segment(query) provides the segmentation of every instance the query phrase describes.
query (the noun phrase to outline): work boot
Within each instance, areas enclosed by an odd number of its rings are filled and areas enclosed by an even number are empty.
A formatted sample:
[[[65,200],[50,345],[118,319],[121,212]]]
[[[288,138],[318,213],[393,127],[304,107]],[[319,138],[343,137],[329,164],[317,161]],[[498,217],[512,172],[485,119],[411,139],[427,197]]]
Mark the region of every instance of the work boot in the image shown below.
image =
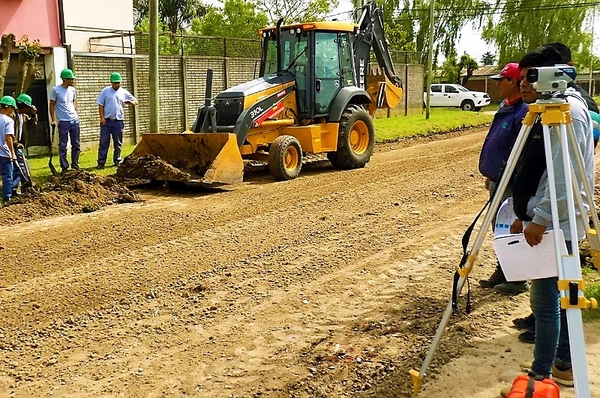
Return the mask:
[[[495,286],[506,282],[506,279],[504,274],[500,266],[498,265],[493,273],[488,280],[480,280],[479,283],[481,287],[486,288],[494,288]]]
[[[565,370],[561,370],[553,363],[551,370],[552,374],[552,378],[555,382],[564,386],[573,387],[574,385],[572,367]]]
[[[535,326],[535,318],[532,312],[531,314],[524,318],[516,318],[512,321],[514,325],[517,329],[526,329],[530,327]]]
[[[570,387],[574,387],[572,368],[570,368],[563,370],[558,369],[556,365],[552,363],[551,372],[552,373],[551,377],[555,382],[564,386]],[[519,365],[521,371],[528,373],[531,371],[532,362],[524,362]]]
[[[103,164],[99,164],[101,163],[97,164],[96,169],[99,170],[104,169],[105,165]]]
[[[500,393],[500,396],[504,398],[508,397],[509,394],[512,388],[511,386],[507,386],[502,389]]]
[[[518,340],[524,343],[530,344],[534,344],[535,342],[535,325],[528,328],[523,332],[518,335]]]
[[[528,291],[527,281],[516,281],[514,282],[506,282],[495,285],[493,289],[497,292],[507,295],[516,295]]]

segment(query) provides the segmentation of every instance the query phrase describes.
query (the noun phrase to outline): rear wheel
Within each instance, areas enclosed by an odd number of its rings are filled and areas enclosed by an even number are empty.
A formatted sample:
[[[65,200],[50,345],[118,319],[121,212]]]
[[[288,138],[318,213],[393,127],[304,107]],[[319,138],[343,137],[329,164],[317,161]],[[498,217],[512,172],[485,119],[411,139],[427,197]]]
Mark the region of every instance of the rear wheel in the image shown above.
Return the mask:
[[[341,169],[351,169],[364,167],[369,161],[372,155],[373,151],[375,136],[373,121],[369,113],[362,107],[358,105],[350,104],[344,111],[340,120],[339,127],[337,151],[328,153],[328,158],[334,167]]]
[[[271,143],[269,151],[269,159],[268,164],[271,175],[278,180],[290,180],[295,178],[300,174],[302,163],[302,151],[300,143],[295,137],[287,135],[283,135],[278,137]]]

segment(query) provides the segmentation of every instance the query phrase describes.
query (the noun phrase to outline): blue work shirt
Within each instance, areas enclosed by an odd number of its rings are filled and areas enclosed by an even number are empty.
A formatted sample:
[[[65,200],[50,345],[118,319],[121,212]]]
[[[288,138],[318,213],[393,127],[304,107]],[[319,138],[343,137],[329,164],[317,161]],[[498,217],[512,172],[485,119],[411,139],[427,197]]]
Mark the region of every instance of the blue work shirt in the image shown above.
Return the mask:
[[[97,104],[104,107],[104,119],[111,119],[124,120],[124,103],[127,101],[136,101],[136,98],[125,89],[120,87],[118,90],[113,89],[111,85],[103,89],[100,93],[97,100]]]
[[[50,96],[50,100],[55,102],[55,110],[57,121],[69,121],[71,122],[80,120],[75,109],[74,102],[76,99],[76,91],[74,87],[70,86],[66,88],[61,85],[53,86]]]
[[[484,176],[489,178],[493,181],[499,181],[500,177],[513,146],[522,126],[522,121],[528,110],[528,105],[524,103],[522,99],[519,99],[510,105],[501,107],[495,115],[491,126],[482,148],[479,161],[479,170]]]
[[[12,158],[12,153],[6,141],[6,136],[10,135],[14,137],[14,123],[13,119],[5,115],[0,114],[0,157]]]

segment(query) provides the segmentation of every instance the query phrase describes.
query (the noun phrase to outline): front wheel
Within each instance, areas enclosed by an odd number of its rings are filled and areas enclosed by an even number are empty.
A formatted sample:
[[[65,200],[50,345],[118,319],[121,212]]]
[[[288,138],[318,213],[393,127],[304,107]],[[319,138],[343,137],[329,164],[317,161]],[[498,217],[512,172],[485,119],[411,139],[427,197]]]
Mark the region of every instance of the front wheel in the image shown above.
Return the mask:
[[[339,125],[337,151],[327,153],[328,158],[333,166],[339,169],[352,169],[364,167],[369,161],[372,155],[374,146],[375,136],[373,121],[371,115],[362,107],[358,105],[349,104],[343,112]]]
[[[295,137],[287,135],[283,135],[276,138],[271,144],[269,150],[269,159],[268,164],[271,175],[278,180],[290,180],[295,178],[300,174],[302,163],[302,151],[300,143]]]
[[[461,105],[461,109],[464,111],[473,111],[474,109],[474,102],[470,100],[464,100]]]

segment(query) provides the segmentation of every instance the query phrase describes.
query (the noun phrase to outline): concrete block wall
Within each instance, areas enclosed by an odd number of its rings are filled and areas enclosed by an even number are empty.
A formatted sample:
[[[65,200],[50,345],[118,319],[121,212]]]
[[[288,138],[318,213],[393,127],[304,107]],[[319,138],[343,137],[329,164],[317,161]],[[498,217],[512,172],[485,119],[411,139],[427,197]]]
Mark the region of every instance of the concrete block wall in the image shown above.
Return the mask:
[[[179,133],[191,128],[195,120],[199,106],[204,103],[205,97],[207,69],[213,69],[212,98],[221,91],[253,79],[258,76],[258,60],[234,58],[190,56],[160,56],[159,61],[159,111],[160,131],[167,133]],[[123,77],[123,87],[127,88],[139,101],[137,108],[127,107],[125,111],[126,118],[125,122],[124,143],[136,143],[141,134],[149,130],[149,58],[145,56],[124,56],[89,54],[80,53],[74,56],[74,70],[77,76],[76,82],[78,109],[81,122],[83,148],[97,147],[99,138],[99,119],[96,99],[101,89],[109,85],[110,72],[119,71]],[[398,107],[389,114],[394,115],[404,115],[406,97],[408,101],[408,114],[421,112],[424,70],[422,65],[398,65],[396,69],[403,82],[406,93]],[[379,111],[377,117],[387,117],[387,111]]]

